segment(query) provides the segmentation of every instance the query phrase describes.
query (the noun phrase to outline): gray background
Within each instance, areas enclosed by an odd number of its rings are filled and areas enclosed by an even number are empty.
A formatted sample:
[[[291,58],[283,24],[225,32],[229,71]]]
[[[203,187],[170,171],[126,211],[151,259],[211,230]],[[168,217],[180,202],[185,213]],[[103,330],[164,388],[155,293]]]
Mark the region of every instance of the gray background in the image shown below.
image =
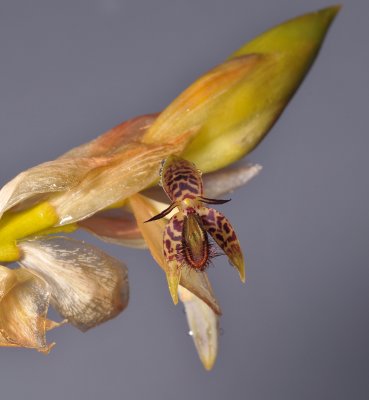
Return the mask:
[[[125,260],[129,267],[131,291],[130,307],[119,318],[85,334],[70,327],[61,328],[48,336],[58,344],[47,358],[31,350],[0,349],[0,399],[7,399],[213,399],[369,399],[369,354],[368,271],[369,249],[368,126],[369,100],[368,1],[347,1],[331,30],[319,58],[292,102],[267,138],[248,158],[265,166],[262,174],[249,185],[233,195],[233,202],[221,207],[236,227],[248,260],[248,283],[243,287],[223,257],[209,273],[224,312],[218,360],[212,372],[204,372],[189,336],[182,308],[172,306],[163,275],[148,253],[104,245],[111,253]],[[71,147],[91,139],[118,123],[136,115],[160,110],[200,74],[221,61],[244,42],[268,28],[293,16],[328,5],[325,1],[287,0],[172,0],[0,1],[0,183],[3,184],[23,169],[57,156]]]

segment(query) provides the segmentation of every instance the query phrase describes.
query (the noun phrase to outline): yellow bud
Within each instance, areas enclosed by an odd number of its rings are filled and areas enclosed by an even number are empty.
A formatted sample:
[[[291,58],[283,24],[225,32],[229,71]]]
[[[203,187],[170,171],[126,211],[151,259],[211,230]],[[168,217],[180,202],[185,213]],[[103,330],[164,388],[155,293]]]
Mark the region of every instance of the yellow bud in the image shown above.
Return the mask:
[[[193,162],[204,172],[215,171],[238,160],[255,148],[276,121],[297,89],[315,58],[323,41],[329,27],[340,7],[334,6],[298,17],[282,24],[264,33],[242,47],[225,62],[198,79],[165,109],[144,136],[144,141],[148,143],[159,141],[165,141],[174,136],[178,136],[186,132],[190,134],[190,141],[181,156]]]

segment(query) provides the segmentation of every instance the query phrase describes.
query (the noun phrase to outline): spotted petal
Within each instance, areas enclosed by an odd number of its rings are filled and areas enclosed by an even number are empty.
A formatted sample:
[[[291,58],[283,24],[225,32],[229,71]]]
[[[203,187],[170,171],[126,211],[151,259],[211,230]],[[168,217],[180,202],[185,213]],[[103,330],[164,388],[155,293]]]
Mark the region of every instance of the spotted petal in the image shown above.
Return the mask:
[[[168,272],[167,274],[168,284],[175,305],[178,301],[178,287],[180,279],[183,261],[181,258],[183,219],[183,214],[177,212],[170,220],[165,227],[163,239],[163,249],[165,260],[168,266]]]
[[[171,156],[166,159],[163,165],[161,172],[161,179],[163,188],[172,202],[184,200],[186,198],[195,198],[203,195],[203,186],[201,176],[201,174],[194,164],[179,157],[175,156]]]
[[[202,207],[198,212],[201,217],[204,227],[228,257],[230,261],[236,268],[239,272],[241,281],[245,282],[245,271],[244,260],[240,244],[232,226],[226,217],[221,213],[215,209]]]
[[[259,164],[247,164],[245,165],[228,167],[211,173],[207,173],[202,175],[204,194],[206,197],[215,198],[225,195],[232,192],[238,188],[246,184],[257,175],[259,174],[262,168]],[[167,207],[167,200],[165,194],[160,186],[156,186],[145,190],[143,194],[158,202],[159,210],[162,211]]]
[[[51,294],[51,303],[61,315],[80,330],[85,331],[118,315],[128,305],[128,283],[127,270],[124,264],[116,259],[109,256],[96,247],[71,239],[55,237],[50,237],[43,239],[21,242],[20,246],[23,253],[21,265],[41,277],[49,286]]]

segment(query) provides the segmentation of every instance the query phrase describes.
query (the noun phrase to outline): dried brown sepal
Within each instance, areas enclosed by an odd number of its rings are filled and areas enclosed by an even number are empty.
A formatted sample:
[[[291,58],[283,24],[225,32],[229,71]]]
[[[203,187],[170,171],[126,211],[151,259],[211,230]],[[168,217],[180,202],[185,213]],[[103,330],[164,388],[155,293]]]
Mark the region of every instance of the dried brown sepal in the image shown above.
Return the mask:
[[[145,241],[142,236],[140,231],[134,218],[129,218],[129,216],[121,215],[109,216],[102,212],[94,215],[84,220],[78,222],[78,226],[86,230],[105,242],[135,248],[143,249],[147,248]]]
[[[20,247],[23,253],[23,257],[20,262],[23,266],[39,276],[49,285],[51,296],[51,303],[56,310],[73,325],[83,331],[87,330],[115,317],[127,307],[129,297],[128,278],[127,269],[123,263],[95,247],[82,242],[71,239],[59,237],[50,237],[36,240],[21,242]]]
[[[47,344],[45,335],[52,323],[46,317],[49,305],[50,293],[47,285],[43,280],[22,268],[11,270],[0,265],[0,346],[10,346],[32,348],[42,352],[48,353],[53,344]]]

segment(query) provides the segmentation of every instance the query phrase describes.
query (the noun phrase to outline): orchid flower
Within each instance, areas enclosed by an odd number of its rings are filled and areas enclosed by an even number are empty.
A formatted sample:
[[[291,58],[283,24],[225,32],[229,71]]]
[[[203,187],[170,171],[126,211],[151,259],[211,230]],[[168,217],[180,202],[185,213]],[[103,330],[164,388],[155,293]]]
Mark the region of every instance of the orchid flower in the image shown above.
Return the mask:
[[[126,265],[93,246],[62,236],[78,229],[85,229],[104,240],[121,245],[149,249],[153,257],[166,274],[170,293],[175,304],[179,299],[183,302],[196,348],[206,369],[212,369],[218,349],[218,329],[221,310],[205,271],[205,264],[199,258],[210,249],[190,237],[195,231],[204,241],[208,232],[225,252],[244,278],[242,251],[237,238],[225,243],[225,235],[234,231],[224,217],[204,205],[246,183],[261,170],[259,165],[230,166],[254,149],[276,121],[303,79],[319,50],[327,31],[340,7],[330,7],[286,22],[266,32],[240,48],[221,64],[203,75],[181,94],[162,113],[139,116],[121,124],[90,142],[72,149],[55,160],[41,164],[19,174],[0,190],[0,263],[18,262],[18,268],[12,269],[0,264],[0,346],[19,346],[48,352],[54,344],[48,344],[45,337],[47,331],[64,323],[69,323],[84,331],[117,316],[128,304],[129,295]],[[157,186],[161,162],[175,160],[178,155],[190,165],[196,188],[196,197],[177,196],[168,179],[164,179],[164,187],[174,205],[163,213],[168,206]],[[177,256],[179,250],[170,243],[167,249],[163,245],[163,235],[176,220],[185,229],[184,240],[190,253]],[[175,206],[183,212],[169,222],[154,217],[159,213],[163,217]],[[59,323],[47,319],[49,304],[59,312],[63,320]],[[199,266],[200,273],[191,268],[183,275],[177,265],[184,262]],[[218,216],[222,221],[220,232],[213,225]],[[195,168],[203,172],[201,179]],[[173,250],[174,258],[166,250]],[[188,212],[192,206],[196,213]]]
[[[241,280],[245,282],[245,271],[242,250],[233,227],[224,215],[212,208],[208,208],[203,204],[223,204],[229,201],[208,198],[203,196],[203,184],[200,172],[193,163],[175,156],[171,156],[166,159],[161,171],[161,185],[172,203],[163,211],[145,222],[151,222],[165,217],[176,208],[180,209],[170,219],[165,228],[163,238],[163,252],[166,264],[173,272],[174,278],[179,285],[179,277],[184,267],[191,268],[197,271],[203,272],[217,253],[209,240],[208,233],[228,257],[230,262],[239,270]],[[175,287],[173,293],[175,297],[177,291]],[[176,296],[173,301],[177,301]]]

